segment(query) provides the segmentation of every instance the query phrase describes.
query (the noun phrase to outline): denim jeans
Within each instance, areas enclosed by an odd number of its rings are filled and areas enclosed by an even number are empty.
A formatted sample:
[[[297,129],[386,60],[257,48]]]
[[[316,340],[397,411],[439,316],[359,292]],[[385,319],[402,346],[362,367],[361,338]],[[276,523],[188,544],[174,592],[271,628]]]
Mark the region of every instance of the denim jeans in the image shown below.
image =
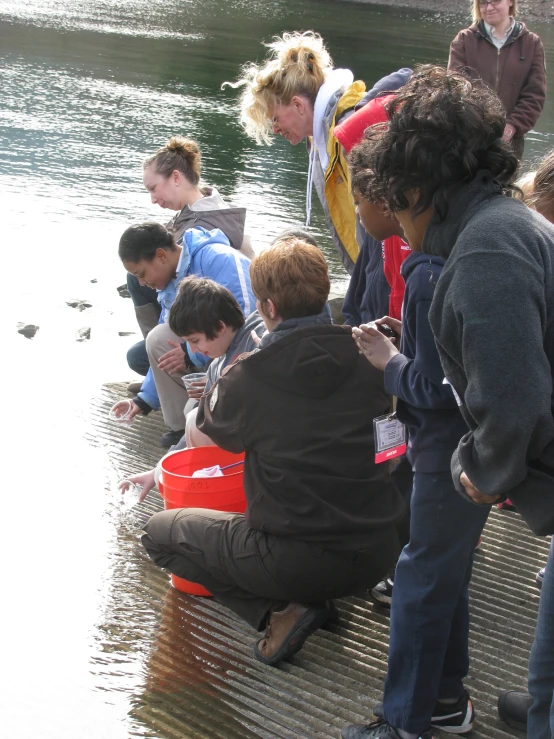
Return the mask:
[[[411,504],[410,540],[401,553],[396,570],[391,611],[389,656],[383,704],[385,718],[393,726],[411,733],[419,733],[429,728],[435,702],[440,698],[458,698],[464,692],[463,681],[468,671],[469,602],[468,587],[471,575],[474,550],[490,510],[489,506],[481,507],[468,502],[455,491],[450,472],[431,474],[415,473]]]
[[[160,307],[157,297],[157,291],[145,285],[140,285],[139,280],[133,274],[127,274],[127,287],[136,310],[139,310],[145,306],[152,306],[159,315]],[[127,362],[130,368],[139,375],[146,376],[149,369],[150,365],[146,349],[145,341],[143,340],[133,345],[127,352]],[[146,332],[143,328],[143,336]]]
[[[544,581],[542,585],[538,617],[533,645],[531,651],[529,666],[529,692],[533,698],[533,703],[528,713],[528,721],[527,736],[533,739],[552,739],[554,735],[554,539],[553,539],[546,568]]]
[[[145,340],[142,340],[131,346],[126,355],[128,366],[135,372],[140,375],[145,376],[150,368],[150,365],[146,349],[146,344]]]

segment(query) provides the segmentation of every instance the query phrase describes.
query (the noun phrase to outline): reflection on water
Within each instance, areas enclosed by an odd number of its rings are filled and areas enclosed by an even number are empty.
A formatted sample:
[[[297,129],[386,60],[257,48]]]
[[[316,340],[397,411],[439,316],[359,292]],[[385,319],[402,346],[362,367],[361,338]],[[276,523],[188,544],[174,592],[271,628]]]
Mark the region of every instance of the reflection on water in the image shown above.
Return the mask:
[[[90,427],[89,400],[103,381],[129,378],[124,351],[138,336],[119,337],[119,331],[136,331],[130,301],[120,298],[115,289],[125,277],[116,255],[119,235],[129,223],[147,219],[169,220],[170,215],[151,205],[141,183],[141,160],[176,132],[198,139],[204,155],[204,177],[234,203],[248,207],[248,229],[257,248],[269,242],[284,226],[303,222],[307,164],[305,150],[278,140],[272,148],[258,147],[242,135],[234,110],[236,92],[219,90],[222,81],[236,78],[240,64],[264,54],[259,41],[287,29],[315,28],[327,39],[336,64],[350,67],[369,84],[395,68],[419,62],[445,62],[450,40],[466,20],[331,0],[202,0],[0,0],[0,192],[2,201],[3,347],[6,359],[3,382],[5,427],[9,436],[4,504],[5,591],[8,597],[7,657],[9,681],[3,696],[12,709],[4,726],[10,739],[145,736],[168,737],[170,730],[151,723],[157,695],[170,688],[190,704],[192,687],[172,665],[162,664],[155,644],[177,630],[180,647],[194,660],[196,645],[187,638],[187,617],[161,575],[157,602],[149,601],[141,584],[153,571],[137,543],[141,509],[121,506],[115,481],[135,469],[122,469],[117,444],[127,444],[142,465],[148,457],[133,433],[118,442]],[[553,144],[554,106],[550,97],[537,131],[528,136],[527,155],[535,158]],[[330,263],[336,285],[345,285],[345,276],[330,243],[321,211],[316,203],[314,230]],[[554,67],[554,30],[534,24],[546,44],[548,69]],[[219,667],[206,668],[199,657],[189,680],[213,680]],[[41,329],[31,342],[15,332],[17,321],[37,323]],[[88,299],[93,308],[80,312],[66,306],[68,299]],[[209,689],[196,684],[193,691],[205,690],[207,712],[219,710]],[[90,342],[75,343],[75,333],[84,326],[92,329]]]

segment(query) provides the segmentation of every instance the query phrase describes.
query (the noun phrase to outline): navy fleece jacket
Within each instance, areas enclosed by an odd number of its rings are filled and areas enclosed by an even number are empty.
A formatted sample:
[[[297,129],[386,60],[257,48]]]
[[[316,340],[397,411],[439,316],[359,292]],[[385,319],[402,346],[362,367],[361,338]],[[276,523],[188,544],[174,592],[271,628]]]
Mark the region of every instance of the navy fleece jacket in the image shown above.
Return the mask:
[[[414,252],[402,263],[401,272],[406,284],[402,313],[402,333],[400,349],[401,353],[393,357],[386,366],[384,376],[386,390],[398,398],[397,407],[398,418],[407,426],[408,444],[407,456],[415,472],[432,473],[450,470],[451,457],[461,438],[468,430],[460,412],[452,388],[447,384],[443,384],[444,376],[428,316],[436,285],[444,263],[442,258]]]
[[[364,231],[358,222],[357,229],[357,236],[360,250],[343,304],[342,311],[346,325],[356,326],[369,322],[388,314],[389,309],[390,287],[384,272],[383,259],[383,242],[377,241]]]

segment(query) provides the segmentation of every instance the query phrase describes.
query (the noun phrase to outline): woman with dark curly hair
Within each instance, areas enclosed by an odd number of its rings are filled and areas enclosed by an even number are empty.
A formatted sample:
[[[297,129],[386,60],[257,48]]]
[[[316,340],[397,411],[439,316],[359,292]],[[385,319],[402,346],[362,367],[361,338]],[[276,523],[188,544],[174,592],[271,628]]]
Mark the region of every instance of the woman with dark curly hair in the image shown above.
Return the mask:
[[[368,129],[364,145],[364,179],[355,178],[364,197],[385,204],[402,225],[412,249],[446,261],[436,285],[429,318],[447,381],[452,387],[469,432],[462,438],[452,458],[451,470],[455,489],[470,501],[486,507],[508,495],[534,532],[543,535],[554,534],[554,421],[552,411],[552,376],[554,372],[554,228],[543,217],[509,195],[518,160],[504,140],[505,114],[497,97],[487,88],[439,67],[422,67],[389,105],[389,127]],[[438,507],[427,517],[419,515],[433,486],[445,483],[439,479],[419,486],[415,479],[412,501],[412,536],[398,563],[392,607],[389,666],[380,721],[368,726],[350,726],[343,731],[343,739],[412,739],[432,737],[432,725],[459,735],[471,730],[473,708],[461,681],[467,673],[467,584],[471,569],[471,545],[476,531],[455,526]],[[548,737],[554,670],[552,649],[549,659],[530,663],[530,691],[535,701],[529,715],[529,737]],[[376,332],[361,332],[357,340],[370,360],[384,347]],[[446,538],[436,530],[448,523],[452,535]],[[452,487],[441,497],[445,506],[455,493]],[[545,606],[554,612],[554,601]],[[554,598],[554,586],[546,590]]]

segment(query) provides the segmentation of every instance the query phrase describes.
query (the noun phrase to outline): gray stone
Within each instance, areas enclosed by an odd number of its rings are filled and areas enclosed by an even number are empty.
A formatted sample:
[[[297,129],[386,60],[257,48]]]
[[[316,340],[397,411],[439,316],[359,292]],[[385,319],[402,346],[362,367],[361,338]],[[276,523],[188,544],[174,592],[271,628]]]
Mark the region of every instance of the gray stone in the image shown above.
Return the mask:
[[[82,342],[90,339],[91,333],[91,328],[89,327],[85,327],[78,330],[76,336],[76,341]]]
[[[136,332],[130,331],[119,331],[118,334],[119,336],[123,337],[132,335],[136,334]]]
[[[26,324],[19,322],[17,326],[18,333],[23,334],[26,338],[31,339],[33,338],[39,329],[39,326],[32,324]]]
[[[116,288],[120,296],[124,298],[129,298],[131,297],[126,285],[122,285]]]
[[[84,310],[88,308],[92,307],[92,304],[85,300],[76,299],[78,300],[66,301],[66,305],[70,307],[75,308],[82,312]]]

